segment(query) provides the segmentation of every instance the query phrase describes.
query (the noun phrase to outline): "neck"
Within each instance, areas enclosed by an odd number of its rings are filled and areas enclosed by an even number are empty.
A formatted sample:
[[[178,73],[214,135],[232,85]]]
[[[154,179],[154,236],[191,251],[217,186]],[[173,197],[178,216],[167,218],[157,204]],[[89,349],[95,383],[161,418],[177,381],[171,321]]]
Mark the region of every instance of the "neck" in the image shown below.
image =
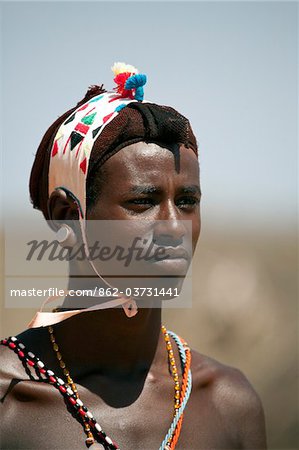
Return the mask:
[[[122,308],[116,308],[82,313],[56,325],[53,331],[65,362],[73,376],[78,376],[94,372],[113,377],[138,376],[148,371],[154,361],[165,363],[164,359],[167,358],[164,341],[161,335],[161,308],[140,308],[136,316],[128,319]]]

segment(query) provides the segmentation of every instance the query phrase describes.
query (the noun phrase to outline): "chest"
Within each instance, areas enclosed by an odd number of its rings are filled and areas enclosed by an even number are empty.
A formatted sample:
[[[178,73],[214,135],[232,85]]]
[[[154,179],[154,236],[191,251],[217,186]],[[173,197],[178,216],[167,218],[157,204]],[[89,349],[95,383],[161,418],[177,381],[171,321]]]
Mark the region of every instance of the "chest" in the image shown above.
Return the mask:
[[[78,386],[80,397],[92,413],[105,432],[117,442],[121,450],[158,450],[172,421],[174,409],[173,390],[172,381],[166,379],[159,382],[149,380],[141,386],[130,391],[129,385],[106,386],[93,380]],[[62,395],[50,385],[36,382],[23,382],[16,385],[2,404],[3,414],[3,427],[2,438],[5,449],[65,449],[82,449],[86,448],[83,428],[66,404]],[[186,408],[180,437],[176,449],[181,450],[235,448],[227,435],[224,425],[211,404],[207,402],[206,394],[194,388]]]

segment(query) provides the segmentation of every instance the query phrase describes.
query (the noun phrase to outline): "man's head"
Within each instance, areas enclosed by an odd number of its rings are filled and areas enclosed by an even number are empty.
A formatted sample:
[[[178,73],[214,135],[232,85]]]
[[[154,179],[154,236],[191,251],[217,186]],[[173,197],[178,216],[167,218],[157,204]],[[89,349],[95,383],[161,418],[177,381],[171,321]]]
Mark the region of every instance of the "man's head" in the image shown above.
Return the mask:
[[[115,93],[106,93],[102,87],[93,86],[77,106],[63,115],[49,128],[42,141],[38,150],[31,174],[30,185],[31,197],[34,207],[41,210],[47,219],[56,220],[87,219],[100,220],[129,219],[134,220],[134,228],[142,234],[140,227],[141,219],[172,222],[171,230],[161,229],[161,224],[157,229],[156,238],[158,243],[161,237],[169,241],[168,246],[177,246],[183,234],[180,220],[188,220],[192,222],[192,247],[194,251],[199,234],[200,226],[199,203],[200,198],[199,177],[199,167],[197,157],[197,143],[188,120],[172,108],[151,103],[119,98]],[[95,115],[100,122],[94,124]]]
[[[129,103],[103,129],[94,142],[89,156],[86,180],[86,202],[87,210],[92,207],[102,187],[106,180],[104,163],[112,156],[128,145],[139,142],[155,143],[173,153],[177,170],[179,170],[179,146],[184,145],[192,150],[197,157],[197,144],[188,120],[172,108],[149,103]],[[30,181],[30,195],[34,207],[42,211],[46,219],[49,219],[47,202],[49,197],[49,174],[50,162],[58,160],[59,155],[53,156],[53,143],[62,124],[68,122],[73,115],[75,110],[84,107],[88,101],[92,102],[94,98],[105,92],[101,86],[90,89],[82,101],[74,108],[64,114],[51,125],[40,144],[33,166]],[[61,169],[58,163],[58,177],[61,173],[61,179],[56,187],[63,186],[68,188],[65,177],[70,174],[74,178],[73,168]],[[80,142],[71,151],[72,156],[77,153]],[[77,122],[73,121],[71,130],[76,127]],[[78,198],[77,193],[71,190],[74,195]],[[64,153],[66,149],[62,149],[60,153]],[[63,169],[66,173],[62,174]]]

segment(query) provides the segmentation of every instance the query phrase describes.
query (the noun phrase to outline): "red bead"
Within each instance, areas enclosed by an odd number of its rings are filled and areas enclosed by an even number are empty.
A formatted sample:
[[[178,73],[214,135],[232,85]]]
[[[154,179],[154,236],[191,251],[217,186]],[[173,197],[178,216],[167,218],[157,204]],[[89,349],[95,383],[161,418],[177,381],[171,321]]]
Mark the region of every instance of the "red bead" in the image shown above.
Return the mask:
[[[32,367],[35,365],[33,361],[29,360],[27,361],[28,365],[30,365]]]
[[[80,408],[79,411],[80,415],[84,417],[85,415],[86,414],[82,408]]]
[[[11,343],[10,341],[9,346],[11,349],[15,349],[16,347],[16,343],[15,345],[12,341]]]
[[[25,355],[24,354],[21,350],[19,351],[18,352],[19,357],[24,358]]]
[[[7,339],[4,339],[0,342],[5,345],[7,344]]]
[[[42,368],[39,368],[40,373],[45,374],[46,372],[46,370]]]
[[[76,400],[72,397],[69,397],[70,404],[71,402],[74,406],[76,404]]]
[[[62,385],[61,386],[60,384],[59,389],[62,393],[65,393],[66,392],[66,388]]]
[[[50,382],[55,383],[56,383],[56,379],[52,376],[49,377]]]

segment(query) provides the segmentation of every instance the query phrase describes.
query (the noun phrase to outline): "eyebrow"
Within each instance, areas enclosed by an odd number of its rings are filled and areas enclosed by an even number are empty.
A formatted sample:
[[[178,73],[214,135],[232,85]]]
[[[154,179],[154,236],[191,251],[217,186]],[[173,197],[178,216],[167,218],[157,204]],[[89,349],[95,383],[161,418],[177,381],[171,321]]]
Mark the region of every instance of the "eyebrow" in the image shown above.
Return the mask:
[[[163,191],[161,187],[157,187],[153,185],[139,186],[141,185],[134,185],[136,186],[132,186],[129,192],[132,194],[143,195],[150,194],[161,194]],[[179,189],[179,193],[184,194],[197,194],[201,195],[201,191],[199,186],[197,185],[185,185],[187,186],[183,186]]]
[[[197,185],[187,185],[189,186],[185,186],[180,189],[180,192],[184,194],[197,194],[201,195],[201,190],[199,186]]]
[[[162,189],[157,187],[153,185],[139,186],[141,185],[136,185],[131,187],[129,192],[133,194],[153,194],[151,193],[160,194],[162,191]]]

